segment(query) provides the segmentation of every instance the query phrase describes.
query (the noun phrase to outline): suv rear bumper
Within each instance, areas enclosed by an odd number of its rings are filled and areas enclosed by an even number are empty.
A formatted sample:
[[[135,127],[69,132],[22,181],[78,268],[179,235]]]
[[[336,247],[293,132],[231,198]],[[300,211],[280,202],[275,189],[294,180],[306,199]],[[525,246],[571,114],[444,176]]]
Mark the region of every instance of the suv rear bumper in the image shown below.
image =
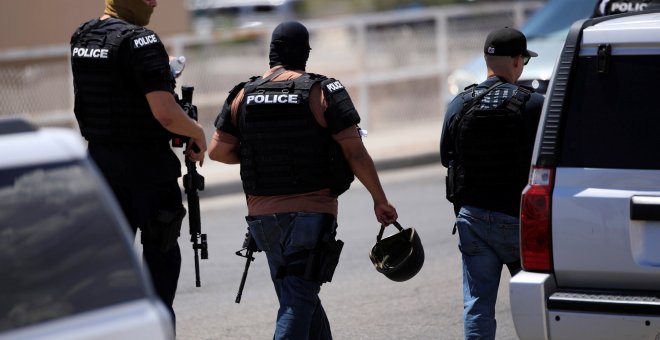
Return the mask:
[[[511,310],[517,335],[521,339],[629,339],[636,338],[653,339],[660,335],[660,299],[653,296],[610,294],[599,292],[580,293],[556,289],[554,275],[521,271],[511,279],[509,287]]]

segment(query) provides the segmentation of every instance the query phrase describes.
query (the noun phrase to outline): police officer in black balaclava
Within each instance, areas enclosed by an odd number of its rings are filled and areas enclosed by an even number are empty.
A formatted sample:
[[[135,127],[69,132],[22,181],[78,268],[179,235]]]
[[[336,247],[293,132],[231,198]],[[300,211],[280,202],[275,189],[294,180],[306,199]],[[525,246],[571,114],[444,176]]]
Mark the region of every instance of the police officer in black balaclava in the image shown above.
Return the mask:
[[[174,96],[174,81],[169,65],[169,58],[164,46],[156,33],[141,26],[148,23],[157,0],[106,0],[104,15],[81,25],[71,37],[71,59],[75,100],[74,112],[82,135],[88,142],[88,152],[107,180],[134,232],[140,231],[144,259],[157,293],[174,316],[172,306],[177,287],[181,264],[181,255],[177,240],[185,211],[177,178],[181,176],[181,163],[168,143],[174,134],[191,137],[186,154],[193,161],[203,162],[206,143],[203,128],[186,114],[177,103]],[[192,150],[193,143],[199,147],[198,153]]]
[[[271,68],[280,65],[284,66],[290,69],[305,70],[310,51],[309,40],[309,34],[306,28],[301,24],[294,21],[282,23],[275,28],[272,34],[269,57]]]
[[[283,22],[273,30],[269,58],[271,67],[264,75],[239,84],[231,91],[215,123],[216,131],[210,143],[209,158],[225,163],[241,165],[241,177],[248,207],[248,229],[258,248],[265,252],[279,303],[274,339],[332,339],[330,325],[318,295],[322,283],[330,281],[339,257],[342,242],[336,239],[337,231],[338,196],[347,189],[355,176],[362,182],[372,196],[376,218],[380,224],[389,225],[398,219],[396,209],[389,203],[381,185],[372,160],[362,142],[358,125],[360,118],[343,84],[337,80],[320,75],[304,72],[310,51],[309,34],[306,28],[298,22]]]

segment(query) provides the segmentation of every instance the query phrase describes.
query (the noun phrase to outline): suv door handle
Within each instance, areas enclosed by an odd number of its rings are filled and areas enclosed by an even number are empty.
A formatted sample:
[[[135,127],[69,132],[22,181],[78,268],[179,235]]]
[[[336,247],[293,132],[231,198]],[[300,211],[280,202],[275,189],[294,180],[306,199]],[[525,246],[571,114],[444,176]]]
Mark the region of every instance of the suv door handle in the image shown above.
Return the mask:
[[[660,196],[631,196],[630,215],[632,220],[643,220],[660,221]]]

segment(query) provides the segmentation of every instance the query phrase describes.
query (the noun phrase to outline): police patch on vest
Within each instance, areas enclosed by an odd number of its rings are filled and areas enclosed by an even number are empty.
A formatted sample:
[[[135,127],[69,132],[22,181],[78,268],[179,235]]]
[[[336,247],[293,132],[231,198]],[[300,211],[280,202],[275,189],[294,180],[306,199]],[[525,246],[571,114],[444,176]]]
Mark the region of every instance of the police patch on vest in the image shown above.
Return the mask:
[[[325,85],[327,89],[330,93],[333,93],[344,89],[344,88],[343,84],[339,83],[341,82],[337,80],[333,82],[326,85]]]
[[[300,104],[300,98],[298,94],[290,94],[251,94],[246,96],[246,105],[265,104]]]
[[[72,51],[72,57],[85,58],[107,59],[109,51],[108,49],[92,48],[75,47]]]
[[[133,40],[134,47],[137,48],[143,47],[155,43],[159,42],[158,38],[157,38],[156,34],[152,34],[147,36],[139,37]]]

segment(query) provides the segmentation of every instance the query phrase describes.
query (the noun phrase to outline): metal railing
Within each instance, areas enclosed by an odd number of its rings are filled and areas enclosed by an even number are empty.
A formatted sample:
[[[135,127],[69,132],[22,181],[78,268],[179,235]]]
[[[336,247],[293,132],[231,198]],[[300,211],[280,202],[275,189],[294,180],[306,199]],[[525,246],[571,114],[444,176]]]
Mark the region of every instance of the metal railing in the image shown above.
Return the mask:
[[[533,10],[542,5],[542,1],[526,1],[471,5],[458,5],[340,17],[331,19],[302,21],[310,31],[311,52],[307,70],[336,78],[346,85],[363,120],[362,127],[376,129],[415,120],[436,120],[445,113],[441,92],[449,72],[467,61],[480,51],[486,34],[494,28],[505,26],[519,27]],[[200,110],[200,122],[212,122],[225,99],[228,91],[237,83],[255,75],[261,75],[268,67],[268,53],[270,36],[273,26],[266,24],[255,27],[225,30],[204,34],[185,34],[163,38],[171,55],[184,55],[187,59],[186,69],[177,83],[195,86],[195,101]],[[0,52],[0,115],[16,115],[26,117],[39,125],[63,125],[76,126],[73,111],[73,94],[68,44],[31,49]]]

